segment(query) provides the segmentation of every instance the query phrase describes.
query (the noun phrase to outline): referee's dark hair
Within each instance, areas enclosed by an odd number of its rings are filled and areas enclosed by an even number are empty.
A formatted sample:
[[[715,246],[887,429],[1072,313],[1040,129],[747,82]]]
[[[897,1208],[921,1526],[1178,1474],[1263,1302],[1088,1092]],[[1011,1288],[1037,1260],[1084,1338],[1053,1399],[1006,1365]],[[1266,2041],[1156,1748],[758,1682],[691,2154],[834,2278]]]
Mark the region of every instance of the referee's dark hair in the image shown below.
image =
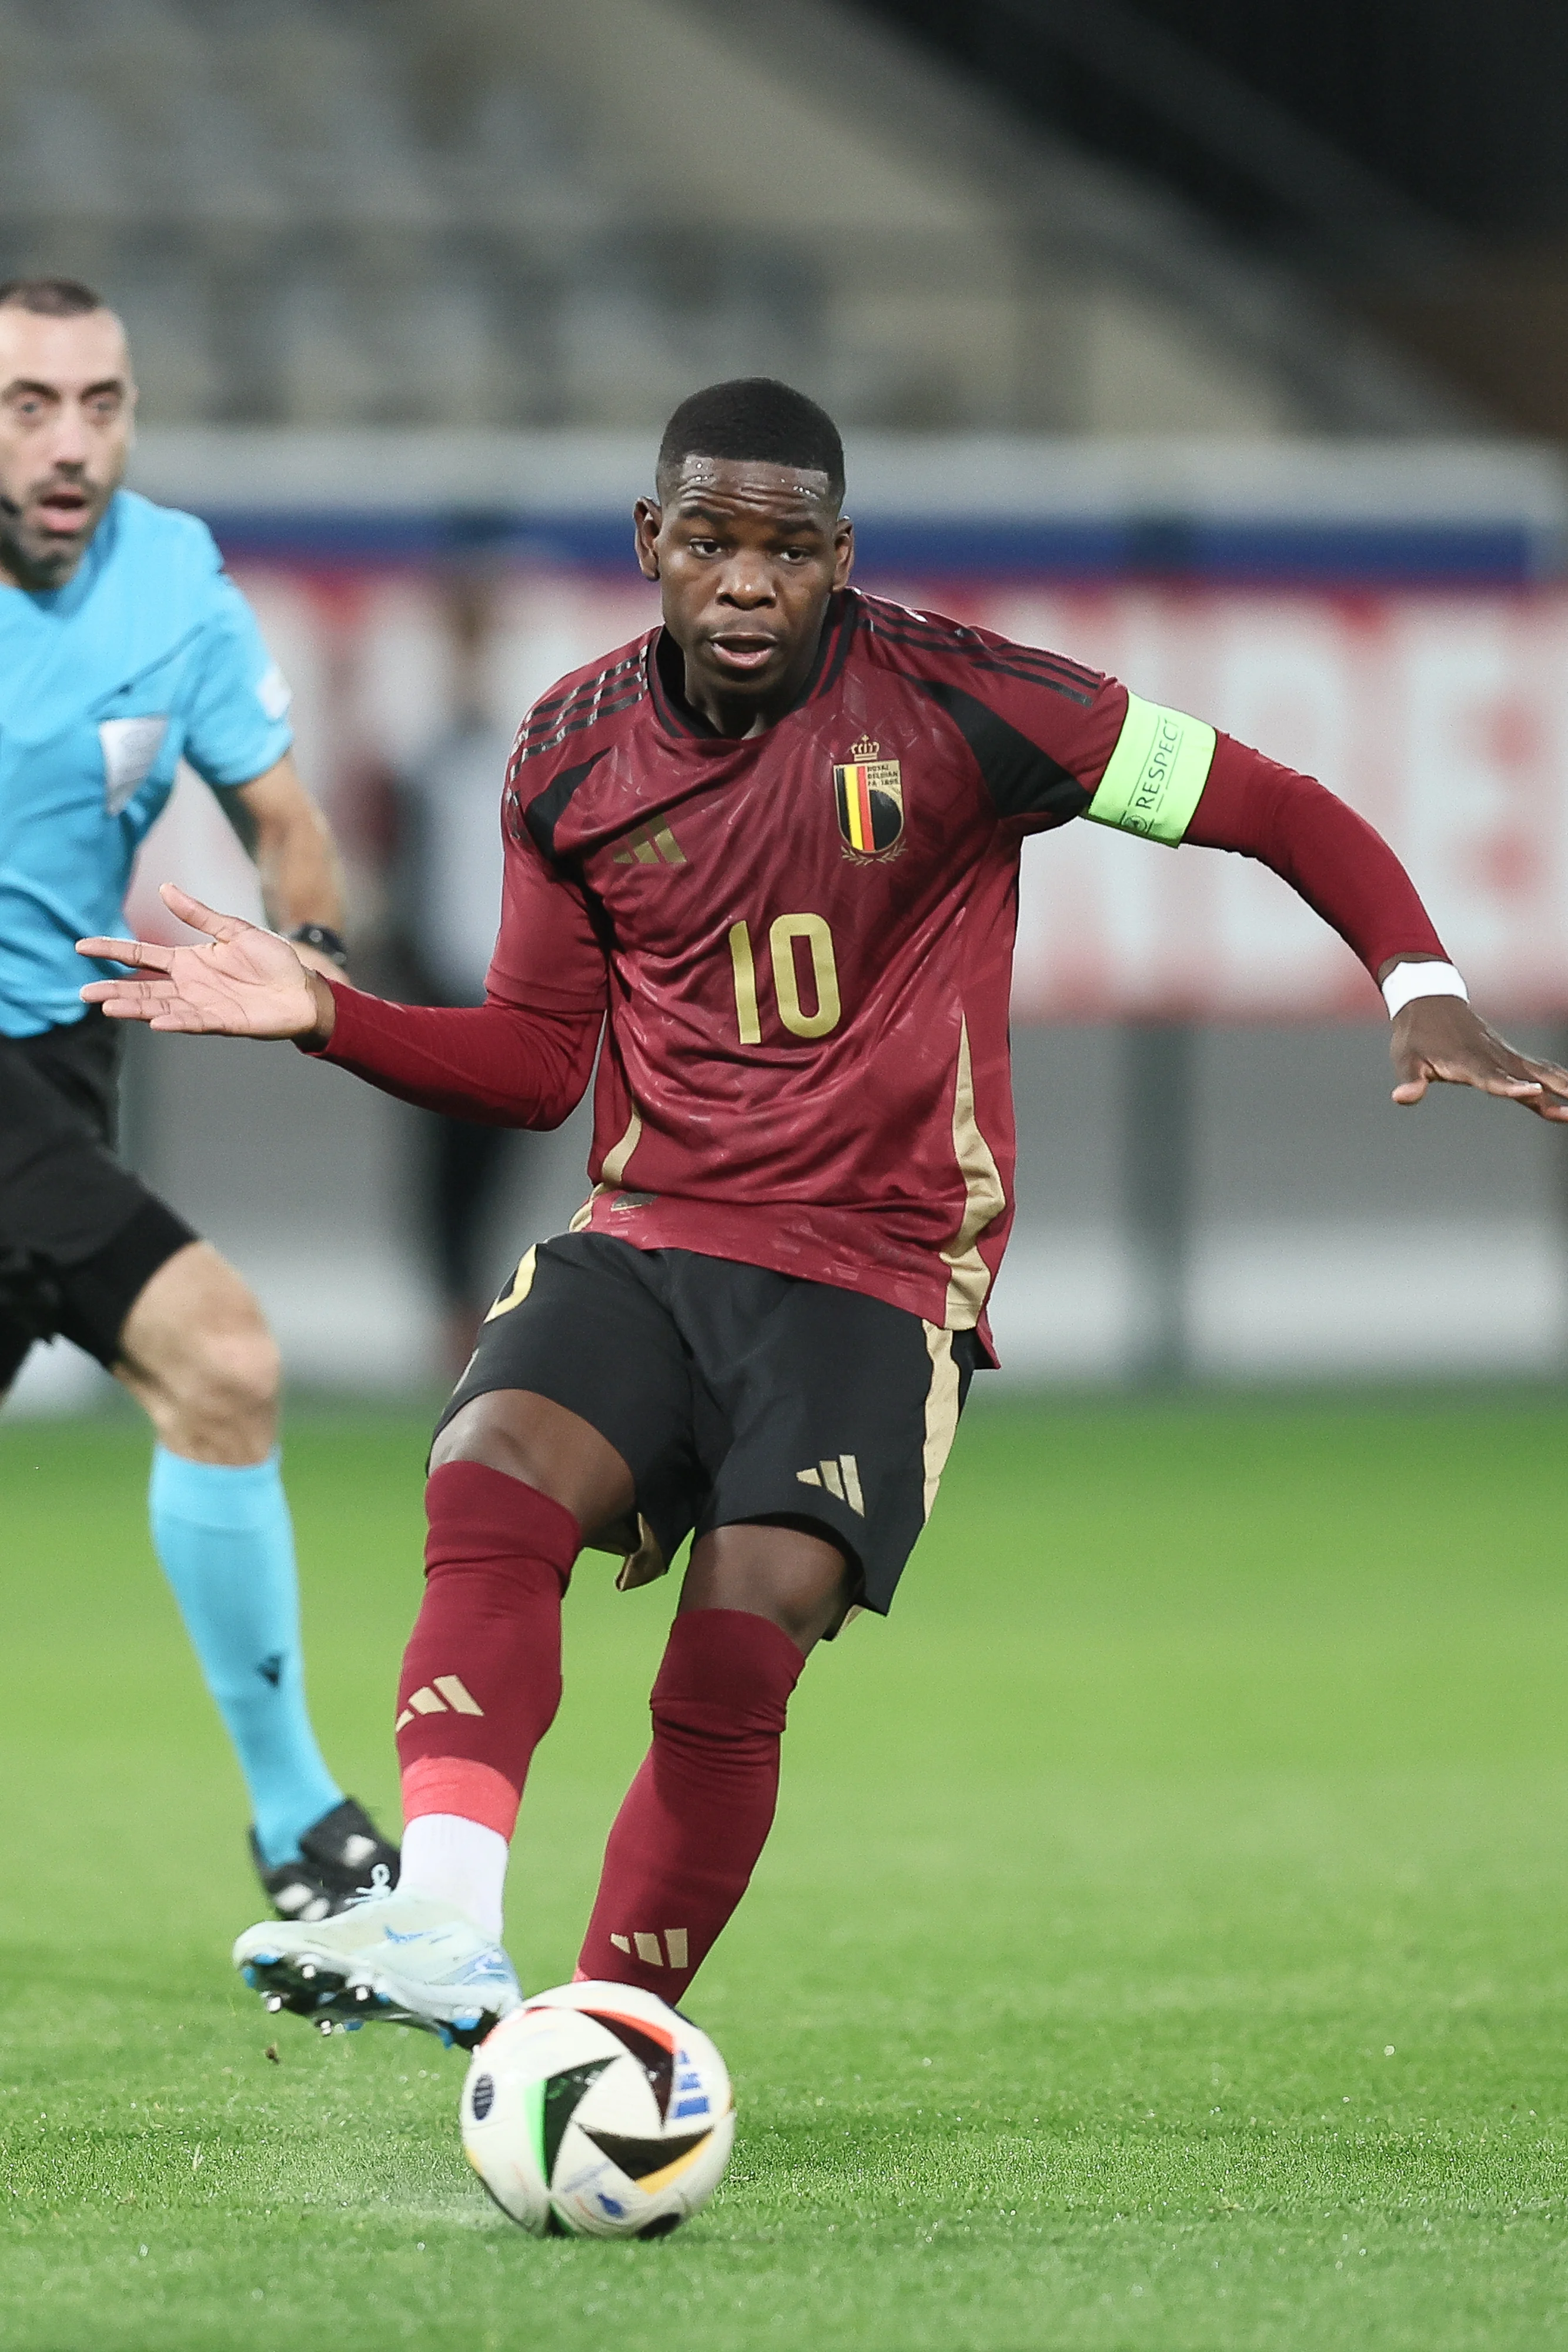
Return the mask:
[[[662,499],[674,485],[685,458],[693,456],[790,466],[827,475],[835,501],[841,500],[845,484],[843,448],[837,426],[820,404],[783,383],[768,377],[725,381],[693,394],[677,407],[665,428],[659,452],[655,477]]]
[[[62,318],[83,315],[108,308],[102,297],[81,280],[61,277],[15,278],[0,283],[0,308],[18,308],[38,316]]]

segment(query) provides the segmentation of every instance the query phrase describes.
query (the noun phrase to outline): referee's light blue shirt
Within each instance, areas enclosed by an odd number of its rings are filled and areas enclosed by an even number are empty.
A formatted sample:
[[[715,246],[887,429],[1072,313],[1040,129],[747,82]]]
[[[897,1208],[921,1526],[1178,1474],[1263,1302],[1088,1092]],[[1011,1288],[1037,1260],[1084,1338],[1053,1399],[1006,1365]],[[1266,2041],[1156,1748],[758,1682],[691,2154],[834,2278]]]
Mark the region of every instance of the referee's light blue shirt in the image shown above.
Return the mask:
[[[39,594],[0,585],[0,1034],[22,1038],[83,1017],[79,986],[96,971],[74,952],[77,938],[121,930],[123,900],[138,847],[167,802],[182,758],[221,794],[265,774],[291,745],[287,689],[204,523],[122,489],[114,497],[71,583]]]

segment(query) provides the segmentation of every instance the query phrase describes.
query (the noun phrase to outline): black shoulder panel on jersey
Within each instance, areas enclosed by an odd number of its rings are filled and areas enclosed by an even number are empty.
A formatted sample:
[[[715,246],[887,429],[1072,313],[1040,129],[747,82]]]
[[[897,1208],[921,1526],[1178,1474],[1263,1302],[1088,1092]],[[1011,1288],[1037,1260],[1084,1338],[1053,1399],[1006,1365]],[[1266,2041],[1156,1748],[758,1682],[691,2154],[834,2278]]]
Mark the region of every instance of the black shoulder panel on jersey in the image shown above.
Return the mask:
[[[558,862],[555,845],[555,829],[578,789],[606,753],[608,746],[586,761],[564,770],[527,805],[523,817],[529,832],[542,854],[553,863]]]
[[[1061,824],[1080,814],[1094,794],[1052,758],[982,702],[950,683],[922,679],[915,682],[920,692],[937,702],[955,722],[975,755],[998,814],[1005,817],[1042,816]]]

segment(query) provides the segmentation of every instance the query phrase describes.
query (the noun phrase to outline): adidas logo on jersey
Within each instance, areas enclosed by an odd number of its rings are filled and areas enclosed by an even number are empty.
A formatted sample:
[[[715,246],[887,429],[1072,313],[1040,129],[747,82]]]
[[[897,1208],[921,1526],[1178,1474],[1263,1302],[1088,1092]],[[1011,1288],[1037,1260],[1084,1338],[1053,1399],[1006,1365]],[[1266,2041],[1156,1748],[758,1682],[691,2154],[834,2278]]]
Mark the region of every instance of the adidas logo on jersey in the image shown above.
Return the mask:
[[[636,1932],[629,1937],[614,1932],[609,1940],[614,1948],[629,1957],[634,1954],[645,1965],[683,1969],[689,1965],[688,1933],[685,1928],[664,1929],[663,1947],[658,1933]]]
[[[824,1458],[817,1465],[798,1471],[796,1475],[799,1483],[828,1491],[849,1506],[856,1514],[863,1517],[865,1511],[856,1457],[849,1453],[835,1458]]]
[[[667,823],[656,825],[643,824],[631,834],[624,847],[615,855],[612,862],[619,866],[642,865],[680,866],[687,862]]]
[[[454,1675],[434,1676],[432,1685],[421,1686],[411,1694],[408,1704],[397,1717],[393,1732],[399,1732],[418,1716],[451,1711],[473,1717],[482,1717],[486,1711],[473,1697],[459,1677]]]

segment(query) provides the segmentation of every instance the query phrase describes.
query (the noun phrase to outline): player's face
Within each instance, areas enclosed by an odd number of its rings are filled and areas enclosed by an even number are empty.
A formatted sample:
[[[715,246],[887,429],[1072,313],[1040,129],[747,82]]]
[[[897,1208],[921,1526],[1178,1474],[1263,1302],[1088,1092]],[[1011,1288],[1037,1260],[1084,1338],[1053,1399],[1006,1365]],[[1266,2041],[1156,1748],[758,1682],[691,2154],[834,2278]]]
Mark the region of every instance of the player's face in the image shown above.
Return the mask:
[[[13,305],[0,306],[0,578],[33,591],[60,586],[72,576],[124,472],[136,396],[123,331],[115,314],[104,310],[68,318],[41,317]]]
[[[852,526],[839,511],[825,476],[792,467],[688,457],[662,505],[640,500],[636,513],[638,558],[645,576],[660,581],[664,624],[685,654],[688,698],[725,733],[747,733],[788,708],[810,671],[830,594],[847,582],[853,559]]]

